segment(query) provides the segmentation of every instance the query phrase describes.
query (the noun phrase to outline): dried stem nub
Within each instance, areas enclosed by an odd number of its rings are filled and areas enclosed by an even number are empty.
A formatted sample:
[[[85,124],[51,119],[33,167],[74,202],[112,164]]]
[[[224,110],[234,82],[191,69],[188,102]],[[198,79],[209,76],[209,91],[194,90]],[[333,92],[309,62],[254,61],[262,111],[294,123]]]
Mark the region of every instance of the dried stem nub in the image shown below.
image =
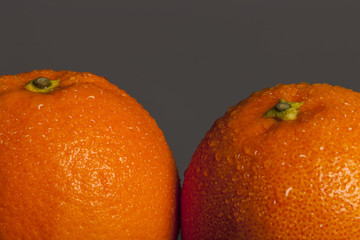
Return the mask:
[[[35,79],[31,82],[38,88],[43,89],[47,88],[51,86],[51,80],[47,78],[43,77],[40,77]]]

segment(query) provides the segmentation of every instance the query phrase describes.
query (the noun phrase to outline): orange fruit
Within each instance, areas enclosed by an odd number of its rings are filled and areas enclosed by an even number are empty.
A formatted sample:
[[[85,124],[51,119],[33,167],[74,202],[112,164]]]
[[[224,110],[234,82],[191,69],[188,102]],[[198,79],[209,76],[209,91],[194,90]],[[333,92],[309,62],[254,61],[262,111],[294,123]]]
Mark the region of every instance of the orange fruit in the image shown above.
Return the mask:
[[[162,132],[147,111],[133,98],[103,78],[89,73],[81,73],[66,71],[41,70],[15,75],[5,75],[0,78],[0,239],[97,239],[176,239],[178,230],[177,208],[179,188],[179,180],[174,160]]]
[[[360,93],[337,86],[301,83],[302,84],[280,85],[252,94],[249,98],[230,108],[225,115],[217,120],[197,148],[185,173],[181,199],[181,217],[182,235],[184,240],[201,239],[254,239],[258,240],[267,239],[328,239],[360,239],[360,115],[358,110],[360,106]]]

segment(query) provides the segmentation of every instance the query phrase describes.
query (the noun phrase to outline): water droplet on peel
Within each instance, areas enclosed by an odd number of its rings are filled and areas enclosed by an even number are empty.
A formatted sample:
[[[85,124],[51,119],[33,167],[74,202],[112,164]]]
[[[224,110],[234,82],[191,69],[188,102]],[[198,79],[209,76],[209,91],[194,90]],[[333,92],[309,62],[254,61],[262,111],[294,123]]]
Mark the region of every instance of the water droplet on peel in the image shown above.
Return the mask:
[[[210,140],[209,146],[212,147],[217,145],[219,141],[217,140],[212,140],[211,142]]]
[[[216,161],[220,161],[222,157],[222,155],[218,150],[215,154],[215,159]]]
[[[239,171],[244,169],[244,166],[239,164],[236,166],[236,167],[238,171]]]
[[[251,153],[251,148],[248,146],[244,146],[244,152],[249,155],[253,155]]]
[[[286,190],[285,195],[287,198],[288,196],[290,192],[290,191],[294,188],[290,187]]]
[[[246,173],[243,175],[244,179],[250,178],[250,174],[248,173]]]
[[[357,188],[355,184],[351,184],[349,188],[348,186],[348,193],[350,194],[354,194],[356,192]]]
[[[233,157],[231,156],[227,156],[227,158],[226,158],[228,163],[231,165],[233,164]]]

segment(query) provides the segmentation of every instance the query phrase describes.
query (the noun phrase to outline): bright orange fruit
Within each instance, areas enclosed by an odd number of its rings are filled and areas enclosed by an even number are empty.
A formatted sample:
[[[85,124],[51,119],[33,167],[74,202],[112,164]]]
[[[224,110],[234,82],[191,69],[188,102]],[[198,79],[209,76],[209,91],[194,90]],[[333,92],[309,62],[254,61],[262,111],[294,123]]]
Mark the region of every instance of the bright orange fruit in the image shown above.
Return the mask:
[[[267,239],[313,239],[346,239],[350,240],[360,239],[360,113],[360,94],[351,90],[336,86],[300,83],[302,84],[281,85],[252,94],[249,98],[230,108],[223,117],[217,120],[201,142],[194,154],[185,175],[181,199],[181,217],[182,235],[184,240],[217,239],[254,239],[258,240]]]
[[[0,77],[0,240],[17,239],[97,239],[176,239],[178,231],[177,209],[179,186],[179,180],[175,163],[163,134],[154,120],[142,106],[126,93],[110,83],[104,78],[92,74],[63,71],[42,70],[16,75],[7,75]]]

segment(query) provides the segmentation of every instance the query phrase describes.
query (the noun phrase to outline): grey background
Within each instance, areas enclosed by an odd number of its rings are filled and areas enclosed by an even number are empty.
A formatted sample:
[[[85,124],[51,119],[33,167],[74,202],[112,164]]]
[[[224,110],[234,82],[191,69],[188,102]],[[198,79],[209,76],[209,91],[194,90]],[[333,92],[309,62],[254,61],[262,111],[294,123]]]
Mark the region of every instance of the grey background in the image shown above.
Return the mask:
[[[281,83],[314,82],[326,82],[360,91],[360,34],[359,30],[360,16],[360,4],[355,1],[315,1],[225,0],[214,1],[128,0],[66,0],[60,1],[36,0],[6,1],[0,2],[0,75],[17,73],[46,68],[61,70],[88,71],[105,77],[137,99],[150,113],[163,131],[172,150],[178,167],[181,179],[195,149],[215,120],[229,108],[255,91]]]

